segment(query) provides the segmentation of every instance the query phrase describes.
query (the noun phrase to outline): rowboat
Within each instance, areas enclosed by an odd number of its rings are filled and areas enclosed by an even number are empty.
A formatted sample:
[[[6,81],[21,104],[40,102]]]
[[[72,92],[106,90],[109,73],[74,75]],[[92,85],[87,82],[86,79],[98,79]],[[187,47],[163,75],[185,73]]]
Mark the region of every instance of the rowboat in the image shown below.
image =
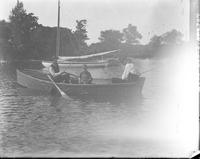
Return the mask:
[[[104,82],[95,81],[94,80],[92,84],[81,84],[57,83],[57,84],[67,95],[72,96],[84,96],[86,95],[90,97],[107,97],[118,96],[131,95],[135,95],[135,94],[139,95],[141,94],[145,79],[144,77],[138,77],[140,78],[136,81],[129,83],[120,82],[114,83],[112,79],[103,80]],[[53,83],[48,79],[47,74],[44,73],[36,70],[17,70],[17,83],[27,88],[40,90],[43,91],[51,92],[54,87]]]

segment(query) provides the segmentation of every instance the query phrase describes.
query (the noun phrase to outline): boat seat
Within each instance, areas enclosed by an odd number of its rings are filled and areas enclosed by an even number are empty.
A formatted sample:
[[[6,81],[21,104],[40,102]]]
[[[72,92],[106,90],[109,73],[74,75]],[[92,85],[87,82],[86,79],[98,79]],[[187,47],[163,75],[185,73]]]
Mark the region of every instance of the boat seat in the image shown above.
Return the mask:
[[[112,83],[126,83],[126,81],[125,81],[120,78],[112,78]]]

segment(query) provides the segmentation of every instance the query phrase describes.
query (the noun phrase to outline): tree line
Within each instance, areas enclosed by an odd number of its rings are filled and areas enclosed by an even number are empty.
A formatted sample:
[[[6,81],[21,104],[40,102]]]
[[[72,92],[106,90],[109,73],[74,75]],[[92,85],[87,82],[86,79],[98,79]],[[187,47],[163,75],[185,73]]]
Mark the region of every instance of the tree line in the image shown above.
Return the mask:
[[[183,34],[180,32],[174,29],[165,33],[161,35],[154,35],[150,40],[148,44],[144,45],[140,44],[140,40],[142,39],[142,34],[138,30],[137,26],[130,24],[125,28],[121,31],[112,29],[101,31],[99,38],[99,42],[93,43],[89,45],[85,42],[90,39],[87,34],[87,19],[83,19],[79,20],[76,20],[76,26],[74,32],[72,29],[61,27],[60,30],[60,55],[65,56],[73,56],[87,54],[93,54],[99,52],[107,51],[119,48],[120,52],[119,56],[129,56],[137,58],[150,58],[159,56],[160,51],[164,48],[174,46],[181,45],[183,42]],[[32,13],[28,13],[24,8],[23,3],[18,0],[16,5],[11,11],[9,17],[9,21],[7,22],[4,20],[0,21],[0,48],[1,58],[8,60],[25,60],[30,59],[39,60],[44,59],[48,60],[55,56],[56,46],[56,27],[52,27],[44,26],[38,23],[38,17]]]

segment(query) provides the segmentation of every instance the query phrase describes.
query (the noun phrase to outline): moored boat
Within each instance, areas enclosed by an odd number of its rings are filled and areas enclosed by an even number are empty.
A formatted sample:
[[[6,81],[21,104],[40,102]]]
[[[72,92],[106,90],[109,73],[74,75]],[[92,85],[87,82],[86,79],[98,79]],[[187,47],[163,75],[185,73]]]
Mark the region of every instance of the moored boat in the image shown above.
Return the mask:
[[[118,61],[115,59],[110,59],[106,61],[97,62],[93,61],[77,61],[59,62],[58,64],[61,71],[66,71],[73,74],[80,74],[81,71],[82,73],[83,68],[83,64],[86,64],[88,68],[88,70],[93,76],[93,78],[98,79],[105,79],[112,78],[113,76],[113,72],[119,72],[120,76],[122,74],[123,70],[124,69],[122,64]],[[51,62],[43,62],[42,61],[43,65],[49,66],[53,63]],[[48,70],[48,67],[46,67],[42,70]]]
[[[71,73],[76,73],[82,69],[83,64],[86,64],[89,70],[94,74],[94,78],[101,78],[99,77],[105,78],[109,78],[109,71],[104,69],[104,68],[113,67],[121,67],[121,62],[116,58],[109,59],[103,60],[103,56],[106,55],[115,53],[119,51],[120,50],[112,50],[96,53],[84,55],[74,56],[67,56],[67,54],[63,52],[64,56],[62,55],[61,57],[60,46],[60,4],[60,0],[58,0],[58,21],[57,25],[56,44],[56,51],[54,57],[55,58],[56,58],[61,71],[66,70],[66,69]],[[51,65],[53,61],[42,61],[42,64],[45,68],[46,70]],[[99,60],[92,61],[91,59],[95,58],[96,56],[97,58],[101,57],[101,58],[100,62]]]
[[[87,68],[102,68],[110,66],[120,66],[121,64],[120,62],[114,59],[113,60],[97,61],[90,61],[86,62],[80,61],[59,61],[58,59],[58,63],[59,67],[64,68],[70,68],[68,67],[75,68],[82,68],[83,64],[85,64],[89,67]],[[52,63],[52,61],[42,61],[43,66],[45,67],[49,67]]]
[[[105,97],[116,96],[133,95],[137,94],[137,95],[141,94],[145,79],[144,77],[140,77],[138,80],[130,83],[123,83],[125,82],[118,83],[114,83],[113,84],[112,79],[108,79],[103,82],[94,81],[92,84],[81,84],[57,83],[57,84],[67,95],[72,96],[79,96],[86,95],[92,97]],[[54,88],[54,86],[52,82],[48,79],[47,74],[34,70],[17,70],[17,83],[21,85],[28,88],[34,89],[51,92],[52,88]]]

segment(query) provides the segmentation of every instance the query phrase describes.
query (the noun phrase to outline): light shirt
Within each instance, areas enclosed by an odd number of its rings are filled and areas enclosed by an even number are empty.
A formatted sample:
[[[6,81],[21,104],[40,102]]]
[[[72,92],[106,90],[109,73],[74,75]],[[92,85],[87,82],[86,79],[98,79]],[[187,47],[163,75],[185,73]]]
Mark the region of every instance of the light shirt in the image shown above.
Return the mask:
[[[53,68],[50,66],[48,70],[49,70],[50,74],[54,77],[56,74]]]
[[[125,66],[124,72],[123,72],[122,76],[122,80],[129,78],[128,77],[129,73],[136,74],[136,72],[135,67],[133,63],[127,63]]]
[[[50,74],[54,77],[61,74],[63,72],[58,72],[57,74],[51,65],[48,69]]]

